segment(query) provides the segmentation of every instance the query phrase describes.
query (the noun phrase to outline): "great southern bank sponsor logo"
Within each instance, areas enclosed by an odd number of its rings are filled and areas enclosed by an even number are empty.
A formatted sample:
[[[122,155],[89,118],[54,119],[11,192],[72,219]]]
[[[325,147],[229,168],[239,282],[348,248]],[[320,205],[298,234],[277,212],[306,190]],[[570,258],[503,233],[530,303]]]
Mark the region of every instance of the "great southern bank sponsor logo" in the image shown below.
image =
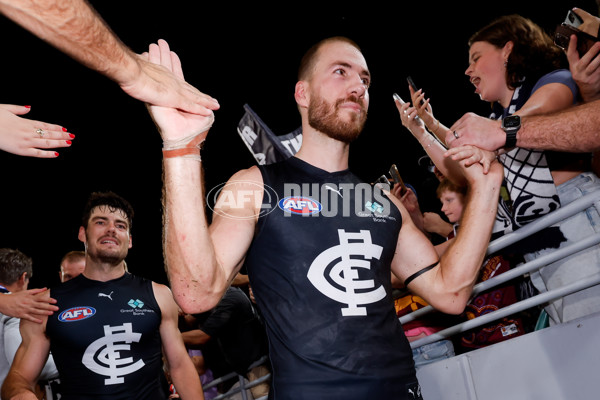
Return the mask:
[[[131,308],[127,309],[121,309],[120,312],[123,313],[129,313],[135,316],[143,316],[149,313],[154,313],[154,310],[148,308],[144,308],[145,304],[142,300],[138,299],[130,299],[127,304]]]
[[[64,311],[59,314],[58,319],[61,322],[71,322],[80,321],[91,317],[96,314],[96,309],[92,307],[84,306],[79,306],[68,309]]]
[[[278,207],[284,211],[294,214],[301,214],[308,215],[321,212],[322,206],[318,201],[307,197],[297,196],[293,197],[287,197],[279,201]]]

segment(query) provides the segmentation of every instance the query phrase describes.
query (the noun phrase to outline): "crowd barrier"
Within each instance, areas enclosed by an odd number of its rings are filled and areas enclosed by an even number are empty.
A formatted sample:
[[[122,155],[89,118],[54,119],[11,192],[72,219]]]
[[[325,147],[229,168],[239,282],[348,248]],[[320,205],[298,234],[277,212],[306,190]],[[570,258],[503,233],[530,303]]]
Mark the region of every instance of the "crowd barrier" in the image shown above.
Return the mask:
[[[268,396],[264,396],[259,398],[254,398],[248,389],[249,389],[262,383],[270,381],[271,377],[270,373],[252,381],[248,382],[245,376],[232,372],[217,378],[207,384],[203,385],[203,390],[205,391],[219,384],[234,379],[239,383],[233,387],[228,391],[213,398],[213,400],[239,400],[237,399],[246,400],[267,400]],[[250,365],[248,371],[258,366],[267,364],[268,356],[265,355]]]
[[[411,342],[411,347],[414,348],[448,338],[458,333],[482,326],[499,319],[531,308],[595,285],[600,284],[600,276],[592,279],[584,279],[551,291],[547,291],[495,311],[458,324],[423,338]],[[492,254],[535,233],[594,205],[600,210],[600,190],[589,194],[540,218],[535,221],[491,242],[488,247],[487,254]],[[600,233],[573,244],[564,247],[516,267],[502,274],[474,286],[473,295],[497,286],[510,280],[523,275],[582,250],[600,243]],[[404,316],[399,319],[402,324],[412,321],[434,311],[433,307],[427,306]]]

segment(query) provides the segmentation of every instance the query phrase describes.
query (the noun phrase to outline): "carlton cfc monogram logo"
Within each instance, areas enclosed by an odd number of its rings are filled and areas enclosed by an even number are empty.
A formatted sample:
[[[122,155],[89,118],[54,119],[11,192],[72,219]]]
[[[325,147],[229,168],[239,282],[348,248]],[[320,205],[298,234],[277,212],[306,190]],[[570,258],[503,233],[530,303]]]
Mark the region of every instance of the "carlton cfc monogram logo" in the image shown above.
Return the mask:
[[[87,368],[96,373],[108,377],[105,381],[105,385],[119,384],[124,382],[123,376],[130,374],[142,368],[145,364],[141,359],[134,362],[133,357],[123,357],[122,353],[130,351],[130,343],[139,341],[142,335],[139,333],[132,332],[132,323],[124,323],[124,325],[112,327],[108,325],[103,326],[105,335],[90,344],[83,355],[82,362]]]
[[[367,316],[367,308],[358,306],[374,303],[384,298],[386,294],[383,286],[376,287],[372,279],[359,280],[358,268],[370,269],[370,260],[380,258],[383,248],[372,243],[370,231],[365,230],[355,233],[338,230],[340,244],[324,251],[312,262],[307,275],[310,282],[324,295],[340,303],[348,305],[340,309],[343,316]],[[343,290],[331,284],[327,279],[326,272],[330,265],[335,262],[328,275],[334,283],[343,289]],[[362,255],[362,259],[356,258]]]

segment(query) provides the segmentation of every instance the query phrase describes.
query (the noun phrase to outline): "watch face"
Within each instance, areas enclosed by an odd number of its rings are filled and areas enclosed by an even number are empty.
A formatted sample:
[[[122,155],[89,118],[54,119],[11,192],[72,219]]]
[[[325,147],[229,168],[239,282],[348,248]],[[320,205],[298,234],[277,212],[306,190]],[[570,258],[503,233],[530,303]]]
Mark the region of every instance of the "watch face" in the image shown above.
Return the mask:
[[[505,118],[504,118],[502,122],[503,129],[504,128],[512,128],[519,127],[520,125],[520,117],[518,116],[509,116]]]

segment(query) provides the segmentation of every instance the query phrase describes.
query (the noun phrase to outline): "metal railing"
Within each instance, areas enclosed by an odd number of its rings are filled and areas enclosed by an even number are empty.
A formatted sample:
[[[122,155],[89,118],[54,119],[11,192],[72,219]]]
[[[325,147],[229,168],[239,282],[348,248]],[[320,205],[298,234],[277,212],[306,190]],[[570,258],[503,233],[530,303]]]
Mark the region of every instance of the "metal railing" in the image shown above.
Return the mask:
[[[250,382],[246,382],[245,376],[232,372],[215,379],[203,386],[203,390],[205,391],[221,383],[237,378],[240,386],[231,389],[225,393],[219,395],[213,398],[213,400],[221,400],[228,399],[237,394],[241,393],[242,400],[248,400],[247,390],[260,384],[269,381],[271,377],[271,372]],[[267,362],[268,356],[265,355],[250,365],[248,371]],[[259,398],[254,400],[267,400],[268,395]]]
[[[495,311],[461,323],[425,337],[411,342],[411,348],[419,347],[486,324],[509,315],[517,313],[587,288],[595,285],[600,284],[600,276],[592,279],[586,278],[554,290],[547,291]],[[488,255],[498,251],[596,204],[600,206],[600,191],[596,191],[578,199],[539,219],[491,242],[487,250]],[[565,247],[561,248],[532,260],[495,277],[474,286],[473,295],[501,284],[535,270],[580,251],[600,243],[600,233]],[[427,306],[399,318],[402,324],[415,320],[435,310],[432,306]]]

